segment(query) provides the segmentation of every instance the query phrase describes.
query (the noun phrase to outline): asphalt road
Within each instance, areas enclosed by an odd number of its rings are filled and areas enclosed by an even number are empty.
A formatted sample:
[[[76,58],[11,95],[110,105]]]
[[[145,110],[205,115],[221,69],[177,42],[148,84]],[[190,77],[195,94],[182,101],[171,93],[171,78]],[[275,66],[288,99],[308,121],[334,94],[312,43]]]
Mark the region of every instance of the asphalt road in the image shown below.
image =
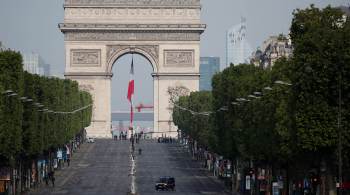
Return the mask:
[[[167,144],[152,142],[140,142],[142,143],[136,146],[142,148],[142,155],[138,155],[136,160],[137,164],[136,181],[137,192],[141,195],[168,194],[177,195],[196,195],[200,194],[215,195],[225,195],[224,188],[221,182],[220,182],[213,177],[208,176],[206,171],[200,167],[198,163],[190,158],[189,154],[184,151],[182,147],[176,144]],[[176,178],[176,191],[155,191],[154,184],[160,176],[171,176]]]
[[[85,144],[80,149],[73,157],[70,167],[66,167],[61,171],[56,171],[56,183],[55,187],[49,186],[44,186],[31,192],[32,195],[51,195],[56,194],[79,195],[126,195],[130,190],[131,181],[130,170],[131,162],[129,149],[130,145],[129,141],[97,140],[95,143]],[[197,162],[191,159],[189,155],[178,144],[169,144],[157,143],[153,141],[141,141],[141,144],[136,144],[136,152],[138,148],[142,148],[142,155],[136,154],[136,187],[138,195],[158,195],[156,194],[191,195],[200,194],[221,195],[225,194],[223,184],[212,177],[207,176],[207,172],[201,168]],[[172,176],[176,178],[176,191],[161,191],[157,192],[154,187],[156,180],[161,176]]]

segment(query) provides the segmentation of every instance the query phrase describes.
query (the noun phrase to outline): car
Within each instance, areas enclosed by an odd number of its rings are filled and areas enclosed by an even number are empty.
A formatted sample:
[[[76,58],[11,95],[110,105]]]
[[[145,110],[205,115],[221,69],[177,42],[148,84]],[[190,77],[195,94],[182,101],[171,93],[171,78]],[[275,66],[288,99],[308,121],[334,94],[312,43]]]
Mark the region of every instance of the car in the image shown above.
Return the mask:
[[[95,142],[94,138],[90,137],[87,138],[87,143],[94,143]]]
[[[160,177],[158,181],[156,182],[155,189],[156,191],[161,190],[170,190],[174,191],[175,189],[175,178],[173,177]]]

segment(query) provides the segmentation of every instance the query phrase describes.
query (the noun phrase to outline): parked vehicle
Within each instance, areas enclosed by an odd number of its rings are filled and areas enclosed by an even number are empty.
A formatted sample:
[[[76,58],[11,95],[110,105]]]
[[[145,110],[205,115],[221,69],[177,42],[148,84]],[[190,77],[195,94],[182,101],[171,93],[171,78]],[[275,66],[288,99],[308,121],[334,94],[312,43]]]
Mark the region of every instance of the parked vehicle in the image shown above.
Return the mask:
[[[155,186],[155,190],[173,190],[174,192],[175,188],[175,178],[173,177],[160,177],[158,181],[157,181]]]
[[[87,143],[94,143],[95,142],[94,138],[90,137],[87,138]]]

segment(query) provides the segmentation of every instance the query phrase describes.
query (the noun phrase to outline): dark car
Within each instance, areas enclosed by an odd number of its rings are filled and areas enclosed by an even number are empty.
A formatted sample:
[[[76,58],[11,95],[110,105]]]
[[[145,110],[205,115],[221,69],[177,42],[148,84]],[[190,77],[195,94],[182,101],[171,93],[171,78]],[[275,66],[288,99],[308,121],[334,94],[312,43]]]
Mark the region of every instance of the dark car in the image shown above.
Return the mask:
[[[161,177],[156,183],[155,188],[157,191],[160,190],[173,190],[174,192],[175,188],[175,178],[173,177]]]

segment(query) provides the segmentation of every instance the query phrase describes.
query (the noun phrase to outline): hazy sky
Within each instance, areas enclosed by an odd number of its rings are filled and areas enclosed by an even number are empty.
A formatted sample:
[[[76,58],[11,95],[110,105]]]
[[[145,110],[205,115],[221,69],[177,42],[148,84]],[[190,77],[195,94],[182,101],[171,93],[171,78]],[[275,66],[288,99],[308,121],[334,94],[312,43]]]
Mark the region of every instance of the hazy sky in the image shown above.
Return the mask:
[[[350,5],[350,0],[202,0],[202,22],[208,25],[206,31],[202,36],[201,47],[201,56],[220,56],[223,67],[225,62],[225,34],[227,29],[240,22],[241,17],[247,18],[247,37],[248,41],[253,48],[260,46],[262,42],[270,36],[288,32],[292,17],[292,12],[297,8],[304,8],[308,6],[312,3],[319,7],[324,7],[330,4],[333,6],[346,5]],[[40,54],[45,61],[51,65],[51,72],[55,75],[62,76],[64,71],[64,48],[63,35],[57,27],[58,23],[63,22],[63,0],[0,0],[0,40],[8,47],[24,52],[35,52]],[[127,110],[128,106],[126,99],[126,88],[129,77],[129,70],[131,57],[128,55],[117,61],[114,69],[112,107],[113,110]],[[150,75],[152,71],[151,65],[144,59],[140,57],[135,57],[136,91],[136,102],[141,102],[152,104],[153,100],[153,91],[152,78]]]

